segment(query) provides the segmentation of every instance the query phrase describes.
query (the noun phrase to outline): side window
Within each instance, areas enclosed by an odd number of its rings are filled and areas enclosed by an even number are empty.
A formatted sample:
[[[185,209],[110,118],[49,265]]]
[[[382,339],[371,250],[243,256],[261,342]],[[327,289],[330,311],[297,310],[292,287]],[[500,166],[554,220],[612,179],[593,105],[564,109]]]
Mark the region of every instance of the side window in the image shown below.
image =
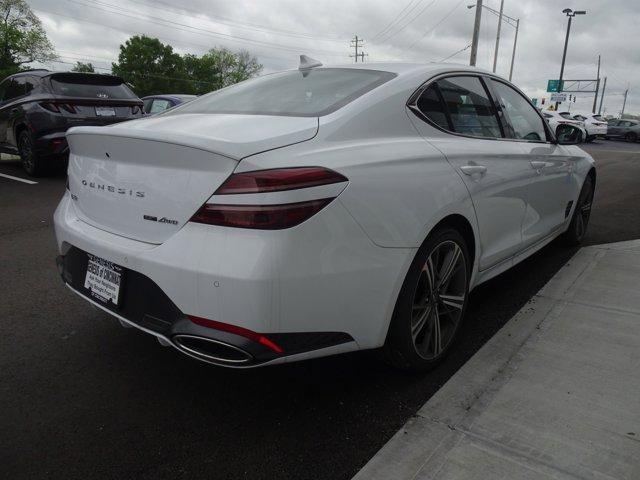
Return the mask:
[[[149,113],[150,113],[152,102],[153,104],[153,99],[145,99],[143,102],[143,111],[148,114]]]
[[[152,104],[150,112],[148,112],[152,114],[161,112],[171,107],[171,105],[169,101],[165,99],[155,99]]]
[[[4,100],[9,101],[25,94],[25,87],[22,78],[13,78],[8,80],[7,80]]]
[[[35,87],[36,83],[36,79],[33,77],[24,77],[25,93],[28,96]]]
[[[500,138],[502,135],[495,109],[483,85],[478,77],[470,76],[462,76],[458,77],[450,77],[436,81],[445,103],[446,111],[449,116],[454,132],[471,136],[493,138]]]
[[[446,130],[452,130],[448,122],[444,106],[442,102],[436,85],[432,84],[421,95],[417,102],[417,106],[421,113],[422,113],[430,120],[440,127]]]
[[[501,109],[506,113],[507,118],[509,124],[505,126],[506,137],[531,141],[546,141],[546,133],[543,122],[537,112],[523,96],[511,87],[501,82],[495,80],[491,80],[496,97]]]

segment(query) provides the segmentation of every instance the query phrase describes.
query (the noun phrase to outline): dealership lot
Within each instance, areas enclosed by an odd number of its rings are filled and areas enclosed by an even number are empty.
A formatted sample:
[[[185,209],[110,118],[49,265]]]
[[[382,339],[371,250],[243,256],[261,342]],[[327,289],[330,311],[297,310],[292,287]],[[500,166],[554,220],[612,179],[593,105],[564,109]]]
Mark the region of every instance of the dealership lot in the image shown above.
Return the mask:
[[[0,341],[0,412],[0,460],[8,478],[88,477],[99,478],[350,478],[390,437],[475,352],[576,252],[553,244],[505,274],[475,290],[459,344],[444,364],[427,375],[403,375],[379,362],[374,353],[355,354],[253,371],[231,371],[200,364],[162,347],[144,333],[123,329],[104,313],[93,310],[61,285],[54,265],[55,249],[51,215],[64,189],[64,176],[36,179],[37,183],[26,183],[17,163],[1,162],[0,167],[0,263],[4,270],[0,309],[5,334]],[[598,161],[598,183],[587,244],[595,244],[640,238],[640,144],[605,141],[584,146]]]

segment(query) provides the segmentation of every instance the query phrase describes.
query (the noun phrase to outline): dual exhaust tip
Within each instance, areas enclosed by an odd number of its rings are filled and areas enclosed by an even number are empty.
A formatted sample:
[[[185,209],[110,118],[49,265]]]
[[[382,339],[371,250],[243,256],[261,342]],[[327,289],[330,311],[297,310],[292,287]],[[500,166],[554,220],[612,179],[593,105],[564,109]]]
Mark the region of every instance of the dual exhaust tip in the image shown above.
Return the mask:
[[[250,364],[253,360],[253,356],[241,348],[216,340],[199,336],[186,334],[177,334],[172,337],[173,343],[182,351],[201,360],[228,366]]]

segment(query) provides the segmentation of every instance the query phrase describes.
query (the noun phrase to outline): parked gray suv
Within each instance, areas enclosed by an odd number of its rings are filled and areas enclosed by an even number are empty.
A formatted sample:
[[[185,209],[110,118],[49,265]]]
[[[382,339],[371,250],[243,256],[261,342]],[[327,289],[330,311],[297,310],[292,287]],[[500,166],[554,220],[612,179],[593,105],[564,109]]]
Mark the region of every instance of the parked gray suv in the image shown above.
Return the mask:
[[[101,126],[143,116],[143,103],[124,82],[120,77],[102,74],[66,72],[52,72],[45,70],[31,70],[12,75],[0,82],[0,151],[20,155],[24,170],[30,175],[38,176],[52,171],[55,165],[63,163],[67,155],[66,130],[72,126],[89,125]]]

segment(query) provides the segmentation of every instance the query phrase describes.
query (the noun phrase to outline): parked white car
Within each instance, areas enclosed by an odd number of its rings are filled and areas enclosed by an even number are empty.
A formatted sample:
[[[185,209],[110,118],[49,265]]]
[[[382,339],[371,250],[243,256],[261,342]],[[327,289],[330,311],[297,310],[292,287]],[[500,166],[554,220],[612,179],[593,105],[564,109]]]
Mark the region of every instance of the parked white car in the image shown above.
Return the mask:
[[[484,70],[444,64],[352,64],[327,68],[303,62],[300,69],[266,75],[212,93],[154,116],[109,127],[77,127],[68,131],[70,150],[68,188],[55,213],[55,227],[60,255],[56,261],[64,283],[78,295],[122,321],[199,360],[232,367],[253,367],[384,346],[390,360],[403,369],[427,369],[441,360],[452,344],[467,307],[469,291],[534,253],[560,235],[571,244],[583,239],[589,218],[596,176],[593,159],[575,144],[580,132],[567,124],[560,129],[560,142],[527,97],[510,83]]]
[[[601,115],[589,113],[585,114],[580,113],[578,114],[573,114],[569,113],[568,116],[571,119],[583,122],[583,124],[587,132],[587,136],[586,141],[588,142],[592,141],[596,138],[603,138],[607,135],[608,125],[606,120]],[[565,116],[566,112],[562,112],[561,115]]]
[[[583,137],[583,141],[587,141],[588,134],[583,121],[573,119],[569,116],[565,115],[569,112],[561,112],[546,110],[542,110],[542,114],[549,124],[553,132],[558,132],[558,125],[571,125],[577,127],[581,130]]]

